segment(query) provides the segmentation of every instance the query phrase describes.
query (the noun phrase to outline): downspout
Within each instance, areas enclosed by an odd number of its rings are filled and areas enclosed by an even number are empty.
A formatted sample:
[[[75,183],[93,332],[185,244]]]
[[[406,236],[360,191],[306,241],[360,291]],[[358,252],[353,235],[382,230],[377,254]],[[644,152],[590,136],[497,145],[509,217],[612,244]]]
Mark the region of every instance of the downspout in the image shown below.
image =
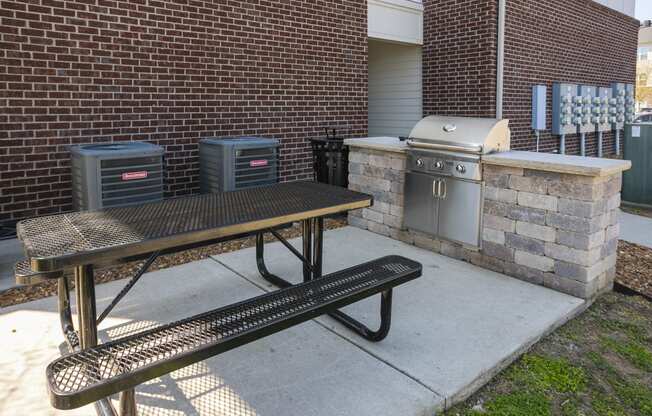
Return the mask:
[[[504,76],[505,43],[505,32],[506,10],[506,0],[498,0],[498,22],[497,45],[497,69],[496,92],[496,119],[503,119]]]

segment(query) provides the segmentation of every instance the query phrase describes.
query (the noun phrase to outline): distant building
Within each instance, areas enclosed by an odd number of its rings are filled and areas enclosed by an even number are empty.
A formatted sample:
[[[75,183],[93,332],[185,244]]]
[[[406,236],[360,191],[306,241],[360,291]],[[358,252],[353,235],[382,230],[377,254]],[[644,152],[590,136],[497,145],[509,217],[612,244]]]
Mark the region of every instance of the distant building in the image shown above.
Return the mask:
[[[652,23],[650,20],[642,22],[639,33],[637,68],[636,95],[637,101],[636,105],[639,112],[652,107]]]

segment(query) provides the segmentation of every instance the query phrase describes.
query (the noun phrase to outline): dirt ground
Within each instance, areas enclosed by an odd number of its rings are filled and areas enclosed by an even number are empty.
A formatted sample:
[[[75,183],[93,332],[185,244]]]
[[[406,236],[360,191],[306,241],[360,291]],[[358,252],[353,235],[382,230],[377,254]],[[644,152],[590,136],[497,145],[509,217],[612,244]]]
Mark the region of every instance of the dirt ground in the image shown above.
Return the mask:
[[[629,297],[621,294],[612,293],[602,297],[583,314],[538,343],[531,351],[496,377],[486,386],[465,402],[449,410],[445,416],[546,416],[551,415],[574,416],[652,416],[652,303],[640,297]]]
[[[620,240],[618,248],[618,256],[616,281],[622,285],[652,299],[652,249],[642,246]]]

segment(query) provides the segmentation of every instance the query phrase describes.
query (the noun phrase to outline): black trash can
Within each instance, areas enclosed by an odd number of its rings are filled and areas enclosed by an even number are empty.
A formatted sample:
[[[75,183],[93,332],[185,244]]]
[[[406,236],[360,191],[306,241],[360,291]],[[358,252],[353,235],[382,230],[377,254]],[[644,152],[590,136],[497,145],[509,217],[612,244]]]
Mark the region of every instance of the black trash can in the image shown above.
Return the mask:
[[[318,182],[348,188],[348,155],[349,151],[348,146],[344,145],[344,138],[337,136],[335,129],[326,129],[326,138],[310,139],[313,156],[314,180]]]

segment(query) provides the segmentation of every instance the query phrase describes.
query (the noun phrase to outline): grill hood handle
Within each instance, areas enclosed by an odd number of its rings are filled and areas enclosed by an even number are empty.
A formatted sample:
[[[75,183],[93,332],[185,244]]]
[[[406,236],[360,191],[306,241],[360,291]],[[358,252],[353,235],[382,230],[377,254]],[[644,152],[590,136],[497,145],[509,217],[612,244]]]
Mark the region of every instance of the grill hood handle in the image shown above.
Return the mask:
[[[481,153],[484,148],[480,145],[474,145],[452,144],[437,143],[437,144],[420,141],[410,137],[407,141],[408,146],[425,149],[432,150],[443,150],[463,152],[468,152]]]

